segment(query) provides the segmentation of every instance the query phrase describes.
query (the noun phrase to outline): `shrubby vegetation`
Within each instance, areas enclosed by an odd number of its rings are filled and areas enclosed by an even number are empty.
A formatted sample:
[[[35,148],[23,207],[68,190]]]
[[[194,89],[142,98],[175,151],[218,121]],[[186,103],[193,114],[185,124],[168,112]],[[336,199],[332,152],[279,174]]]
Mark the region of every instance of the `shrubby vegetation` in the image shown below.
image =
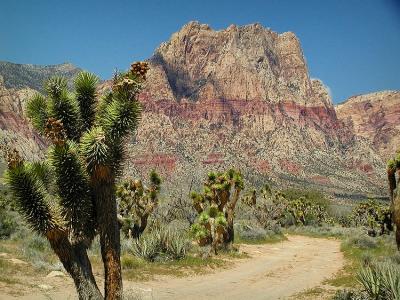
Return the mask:
[[[150,215],[158,205],[158,195],[160,191],[161,179],[155,171],[150,172],[150,183],[149,187],[144,185],[141,180],[126,180],[118,185],[116,191],[120,226],[126,237],[139,238],[146,228],[148,223],[148,220]]]
[[[192,192],[191,196],[194,207],[199,215],[196,223],[191,226],[191,230],[199,245],[204,246],[209,244],[216,255],[219,247],[228,247],[234,242],[234,218],[236,205],[240,198],[240,194],[244,187],[243,179],[241,173],[235,170],[231,169],[225,173],[220,172],[216,173],[212,172],[208,174],[207,179],[204,184],[204,191],[201,193]]]
[[[339,290],[333,299],[400,299],[400,258],[392,239],[393,221],[399,225],[399,193],[396,189],[399,179],[396,174],[400,167],[400,155],[388,164],[388,176],[391,194],[391,204],[370,199],[345,209],[334,206],[326,196],[318,192],[294,189],[282,190],[264,184],[261,188],[245,187],[245,180],[240,171],[233,169],[208,174],[200,192],[193,192],[189,195],[170,195],[169,199],[162,199],[160,195],[162,179],[155,171],[151,172],[148,180],[130,178],[118,182],[122,168],[124,143],[128,135],[137,127],[140,111],[140,107],[136,98],[145,79],[147,64],[135,63],[129,72],[116,75],[111,90],[98,101],[96,91],[97,77],[82,71],[75,80],[75,93],[71,95],[63,78],[53,78],[46,83],[47,96],[37,95],[28,102],[27,113],[36,129],[48,138],[51,144],[45,161],[26,163],[14,149],[5,149],[8,164],[7,181],[13,195],[2,189],[0,196],[0,239],[21,240],[21,255],[34,263],[35,268],[49,270],[62,269],[61,264],[54,260],[53,250],[64,267],[74,280],[80,299],[102,299],[93,274],[90,258],[98,256],[102,258],[105,274],[105,297],[112,299],[122,299],[121,252],[123,269],[130,270],[139,265],[184,261],[188,259],[207,259],[224,251],[235,251],[234,243],[261,243],[281,241],[286,233],[343,238],[342,248],[357,264],[353,271],[357,273],[358,288]],[[30,234],[17,212],[21,214],[26,222],[37,234]],[[400,235],[397,228],[397,240],[400,245]],[[124,234],[120,245],[120,230]]]

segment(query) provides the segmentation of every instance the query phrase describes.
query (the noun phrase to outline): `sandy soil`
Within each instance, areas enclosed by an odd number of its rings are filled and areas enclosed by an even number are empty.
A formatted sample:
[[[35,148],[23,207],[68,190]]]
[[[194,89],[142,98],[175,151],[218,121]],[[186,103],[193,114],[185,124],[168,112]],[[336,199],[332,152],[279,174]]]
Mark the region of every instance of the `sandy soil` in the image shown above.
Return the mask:
[[[212,273],[181,278],[166,276],[160,276],[151,281],[140,283],[126,281],[123,286],[127,293],[132,295],[134,299],[192,299],[227,299],[231,300],[242,299],[256,300],[261,299],[286,299],[300,292],[320,285],[324,279],[331,277],[343,267],[344,259],[340,249],[340,242],[333,239],[325,239],[300,236],[289,236],[287,241],[275,244],[265,245],[241,245],[240,250],[249,254],[250,258],[237,260],[233,267]],[[36,294],[27,294],[23,296],[13,297],[0,290],[0,299],[77,299],[71,280],[67,278],[43,278],[43,284],[52,286],[53,289]]]

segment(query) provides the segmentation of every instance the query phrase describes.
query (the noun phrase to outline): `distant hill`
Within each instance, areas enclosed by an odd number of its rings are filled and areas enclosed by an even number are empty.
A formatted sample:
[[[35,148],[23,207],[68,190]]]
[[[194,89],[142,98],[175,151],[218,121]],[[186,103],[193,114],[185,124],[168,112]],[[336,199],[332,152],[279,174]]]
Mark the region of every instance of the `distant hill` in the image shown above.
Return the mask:
[[[35,90],[42,91],[43,89],[43,82],[50,77],[56,75],[60,76],[64,76],[71,80],[81,69],[69,63],[54,65],[45,66],[25,64],[18,64],[2,61],[0,61],[0,74],[4,79],[4,84],[6,88],[14,88],[19,89],[28,87]]]

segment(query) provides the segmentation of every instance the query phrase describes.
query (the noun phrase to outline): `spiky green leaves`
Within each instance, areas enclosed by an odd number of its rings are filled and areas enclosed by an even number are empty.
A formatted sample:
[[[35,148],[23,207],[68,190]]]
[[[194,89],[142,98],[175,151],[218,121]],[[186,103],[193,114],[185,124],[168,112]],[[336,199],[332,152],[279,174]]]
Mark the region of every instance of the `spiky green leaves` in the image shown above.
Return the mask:
[[[94,235],[94,226],[95,222],[94,209],[91,197],[89,182],[79,157],[78,148],[76,144],[71,141],[62,146],[55,146],[50,149],[49,155],[54,171],[56,180],[57,192],[59,196],[62,209],[63,216],[69,226],[73,230],[73,234],[77,240],[84,238],[92,239]]]
[[[82,119],[83,127],[83,131],[89,130],[93,124],[95,117],[96,91],[96,87],[98,83],[98,78],[94,74],[87,72],[80,72],[75,79],[74,82],[76,94],[76,99],[78,103]]]
[[[162,182],[160,177],[156,171],[154,170],[153,169],[150,173],[150,182],[152,186],[156,189],[158,189],[161,183]]]
[[[140,119],[141,108],[139,103],[136,101],[126,101],[126,99],[114,98],[105,109],[104,113],[104,117],[101,121],[101,125],[107,135],[113,140],[119,140],[123,138],[128,132],[135,130]]]
[[[43,134],[44,132],[44,126],[46,122],[49,117],[48,112],[48,105],[47,100],[43,96],[39,94],[36,94],[28,101],[26,109],[27,116],[31,119],[32,124],[36,130]]]
[[[102,177],[107,174],[102,174],[109,165],[110,161],[109,148],[110,148],[106,142],[106,137],[104,132],[101,127],[93,127],[90,131],[85,133],[82,137],[80,147],[81,152],[85,159],[87,171],[88,171],[90,175],[94,175],[99,172]]]
[[[133,234],[136,238],[142,233],[146,226],[148,218],[158,204],[158,196],[160,188],[161,180],[156,172],[152,170],[150,177],[151,186],[148,187],[143,184],[141,180],[128,180],[123,182],[117,186],[116,193],[118,204],[118,208],[120,219],[122,222],[122,229],[128,237],[131,230],[134,230]],[[132,220],[131,225],[134,227],[127,227],[124,220],[127,219]]]
[[[64,93],[67,89],[67,82],[66,78],[62,77],[57,77],[57,76],[49,79],[45,84],[45,89],[48,94],[51,98],[59,98],[63,92]]]
[[[233,223],[234,211],[241,192],[244,188],[244,184],[241,172],[231,169],[225,172],[211,172],[207,174],[207,179],[204,183],[204,192],[200,194],[193,192],[191,196],[195,210],[199,213],[198,223],[205,228],[202,229],[209,231],[207,242],[203,240],[198,240],[199,244],[209,243],[213,245],[215,252],[218,243],[223,239],[223,243],[229,243],[233,241]],[[210,221],[206,222],[205,217],[206,215],[210,217]]]
[[[9,169],[6,178],[7,182],[10,186],[15,199],[17,208],[31,227],[37,232],[44,235],[49,231],[60,226],[60,221],[55,212],[52,208],[47,198],[48,197],[41,182],[32,170],[22,165],[18,167]]]
[[[57,94],[57,97],[51,96],[50,101],[49,109],[51,117],[61,121],[63,125],[68,138],[74,140],[78,140],[81,134],[81,130],[82,128],[81,124],[81,120],[78,106],[76,100],[66,91],[68,90],[64,90]]]

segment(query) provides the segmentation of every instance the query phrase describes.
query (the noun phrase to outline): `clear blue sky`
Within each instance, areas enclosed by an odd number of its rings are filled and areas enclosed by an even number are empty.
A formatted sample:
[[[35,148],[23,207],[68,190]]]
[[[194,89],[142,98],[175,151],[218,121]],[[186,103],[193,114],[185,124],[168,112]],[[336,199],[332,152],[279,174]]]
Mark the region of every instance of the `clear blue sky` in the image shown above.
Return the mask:
[[[301,0],[259,1],[255,0],[229,1],[207,0],[187,1],[137,1],[117,0],[113,1],[71,0],[0,0],[0,59],[17,63],[46,64],[54,64],[69,62],[96,73],[105,79],[110,77],[114,68],[125,69],[133,61],[150,57],[156,47],[190,20],[196,20],[208,24],[215,29],[225,28],[231,24],[241,25],[258,22],[278,32],[293,31],[300,38],[308,64],[311,76],[322,79],[330,88],[335,102],[339,102],[352,95],[386,89],[400,89],[400,0]]]

